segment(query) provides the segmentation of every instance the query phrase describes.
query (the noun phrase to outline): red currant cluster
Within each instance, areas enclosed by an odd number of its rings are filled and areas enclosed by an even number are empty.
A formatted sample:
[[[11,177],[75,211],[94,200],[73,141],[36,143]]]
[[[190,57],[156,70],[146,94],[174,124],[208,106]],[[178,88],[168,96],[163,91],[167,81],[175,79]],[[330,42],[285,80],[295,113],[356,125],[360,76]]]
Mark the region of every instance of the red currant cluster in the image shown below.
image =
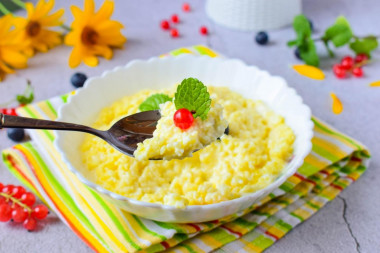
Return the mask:
[[[340,64],[335,64],[333,67],[333,71],[336,77],[339,78],[346,78],[349,73],[351,73],[356,77],[362,77],[364,73],[363,74],[362,66],[366,65],[368,62],[368,56],[365,54],[358,54],[354,59],[350,56],[346,56],[341,60]]]
[[[178,29],[174,27],[172,29],[170,22],[167,20],[162,20],[160,24],[161,28],[164,30],[170,30],[171,37],[176,38],[180,36]],[[179,17],[177,14],[173,14],[170,19],[173,24],[178,24],[180,21]],[[182,7],[182,10],[185,12],[189,12],[190,10],[191,9],[189,4],[188,3],[184,3]],[[207,27],[203,26],[199,30],[202,35],[206,35],[208,34],[208,30]]]
[[[6,185],[5,186],[0,182],[0,222],[6,222],[11,221],[19,223],[23,223],[24,228],[30,231],[36,230],[37,222],[36,218],[40,220],[45,219],[49,212],[48,208],[44,205],[40,204],[34,206],[36,199],[34,195],[30,192],[27,192],[22,186]]]
[[[173,117],[173,120],[175,125],[183,130],[190,128],[194,121],[194,119],[193,114],[187,109],[183,108],[176,111]]]
[[[8,115],[17,116],[16,109],[17,108],[0,108],[0,112],[4,114],[4,115]]]

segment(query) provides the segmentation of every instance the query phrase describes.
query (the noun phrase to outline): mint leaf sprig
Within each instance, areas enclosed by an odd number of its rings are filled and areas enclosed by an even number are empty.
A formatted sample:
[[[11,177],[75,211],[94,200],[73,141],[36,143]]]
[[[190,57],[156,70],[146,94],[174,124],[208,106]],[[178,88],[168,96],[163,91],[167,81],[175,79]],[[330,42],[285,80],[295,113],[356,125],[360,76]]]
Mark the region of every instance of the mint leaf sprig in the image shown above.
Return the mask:
[[[27,86],[22,94],[18,94],[12,99],[4,103],[0,104],[0,107],[6,107],[17,101],[20,105],[26,105],[32,103],[34,100],[34,90],[31,84],[30,80],[27,80]]]
[[[174,103],[177,110],[184,108],[188,110],[192,113],[194,118],[199,117],[203,120],[207,119],[207,115],[211,107],[211,98],[206,86],[202,82],[195,78],[188,78],[183,80],[179,86],[178,86],[174,96]],[[140,111],[159,110],[159,105],[168,101],[172,101],[173,99],[167,95],[159,93],[149,96],[144,102],[140,104],[139,109]]]
[[[16,100],[22,105],[26,105],[32,103],[34,99],[34,90],[32,86],[30,81],[28,79],[27,84],[27,86],[23,94],[19,94],[16,96]]]
[[[378,37],[373,35],[362,37],[357,36],[353,33],[350,25],[346,18],[340,15],[336,20],[334,24],[327,28],[322,37],[314,39],[311,37],[312,31],[308,19],[303,15],[299,15],[294,18],[293,27],[296,34],[296,39],[288,42],[288,46],[291,47],[295,46],[298,48],[301,58],[306,64],[314,66],[319,66],[320,60],[316,51],[315,42],[320,41],[324,44],[331,58],[335,56],[330,44],[332,44],[337,48],[349,44],[350,49],[356,54],[365,54],[371,57],[371,52],[378,47]]]
[[[188,109],[192,113],[194,118],[199,117],[203,120],[205,120],[210,109],[211,103],[210,95],[206,87],[202,82],[195,78],[188,78],[184,79],[178,87],[176,92],[174,102],[177,110],[184,108]]]
[[[145,111],[156,110],[160,109],[159,105],[164,103],[168,101],[172,101],[172,98],[165,94],[159,93],[160,94],[155,94],[148,97],[144,102],[140,104],[139,109],[141,112]]]

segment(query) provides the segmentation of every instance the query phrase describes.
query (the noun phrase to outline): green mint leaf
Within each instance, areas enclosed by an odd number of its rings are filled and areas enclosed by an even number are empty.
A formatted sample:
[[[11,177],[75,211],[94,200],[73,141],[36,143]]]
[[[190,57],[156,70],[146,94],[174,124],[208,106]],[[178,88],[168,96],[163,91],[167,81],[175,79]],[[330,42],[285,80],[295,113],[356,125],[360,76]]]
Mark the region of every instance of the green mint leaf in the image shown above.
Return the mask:
[[[336,47],[340,47],[348,43],[351,39],[353,35],[352,32],[351,28],[346,18],[342,16],[341,16],[336,19],[336,20],[335,24],[331,26],[326,30],[324,35],[323,38],[324,41],[331,41],[335,46]]]
[[[293,41],[288,41],[287,43],[288,47],[291,47],[297,45],[299,42],[296,40],[291,40]]]
[[[294,18],[293,27],[297,35],[297,40],[303,40],[306,38],[310,37],[312,32],[311,29],[310,24],[307,18],[303,15],[298,15]]]
[[[356,39],[354,42],[350,43],[350,48],[357,54],[359,54],[363,53],[368,55],[369,57],[371,52],[372,51],[378,47],[378,42],[376,37],[374,36],[368,36],[362,39]]]
[[[32,87],[30,83],[30,81],[28,81],[28,84],[26,89],[23,94],[20,94],[16,96],[16,99],[19,103],[20,104],[24,105],[32,103],[34,99],[34,92]]]
[[[160,109],[159,106],[159,105],[164,103],[168,101],[172,101],[172,98],[165,94],[156,94],[149,96],[141,105],[140,103],[139,110],[143,112],[144,111],[156,110]]]
[[[197,79],[193,78],[188,78],[183,80],[177,88],[175,95],[174,102],[177,110],[183,108],[187,109],[193,113],[194,118],[199,117],[203,120],[207,119],[207,113],[209,112],[211,104],[210,94],[207,90],[207,88],[202,82]]]
[[[305,42],[306,39],[310,38],[312,32],[311,29],[310,24],[308,20],[305,16],[301,14],[302,15],[297,15],[294,19],[293,24],[294,32],[295,30],[297,36],[296,40],[290,41],[288,42],[288,46],[301,46],[306,43]]]
[[[307,39],[305,44],[299,47],[300,56],[305,63],[309,65],[316,66],[316,67],[319,66],[319,59],[316,49],[314,41],[310,38],[308,39]]]

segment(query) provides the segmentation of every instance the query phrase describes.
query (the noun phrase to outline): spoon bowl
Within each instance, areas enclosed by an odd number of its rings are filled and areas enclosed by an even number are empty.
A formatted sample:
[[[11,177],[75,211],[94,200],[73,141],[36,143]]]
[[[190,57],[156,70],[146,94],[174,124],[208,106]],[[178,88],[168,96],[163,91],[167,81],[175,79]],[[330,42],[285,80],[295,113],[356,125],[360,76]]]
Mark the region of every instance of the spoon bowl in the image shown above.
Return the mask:
[[[71,123],[55,121],[41,120],[37,119],[6,115],[0,113],[0,128],[15,128],[40,129],[74,131],[84,132],[95,135],[103,139],[116,149],[125,154],[133,157],[133,153],[137,148],[137,144],[142,142],[147,139],[153,137],[153,133],[156,128],[157,122],[161,117],[159,110],[155,110],[151,111],[145,111],[130,115],[123,118],[114,123],[110,129],[106,131],[95,129],[87,126]]]

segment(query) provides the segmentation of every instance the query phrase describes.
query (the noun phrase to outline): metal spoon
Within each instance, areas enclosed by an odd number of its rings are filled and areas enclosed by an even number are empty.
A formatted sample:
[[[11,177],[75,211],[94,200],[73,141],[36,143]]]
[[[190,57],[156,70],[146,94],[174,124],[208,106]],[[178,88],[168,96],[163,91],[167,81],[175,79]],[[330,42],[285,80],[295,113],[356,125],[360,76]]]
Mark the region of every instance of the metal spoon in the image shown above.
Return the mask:
[[[137,147],[138,143],[142,142],[146,139],[153,137],[153,133],[156,128],[157,122],[161,117],[161,116],[158,110],[146,111],[130,115],[121,119],[114,124],[109,130],[105,131],[98,130],[87,126],[76,124],[63,122],[44,120],[14,116],[6,115],[0,113],[0,129],[5,128],[15,128],[40,129],[74,131],[85,132],[98,136],[110,144],[119,151],[127,155],[132,156]]]

